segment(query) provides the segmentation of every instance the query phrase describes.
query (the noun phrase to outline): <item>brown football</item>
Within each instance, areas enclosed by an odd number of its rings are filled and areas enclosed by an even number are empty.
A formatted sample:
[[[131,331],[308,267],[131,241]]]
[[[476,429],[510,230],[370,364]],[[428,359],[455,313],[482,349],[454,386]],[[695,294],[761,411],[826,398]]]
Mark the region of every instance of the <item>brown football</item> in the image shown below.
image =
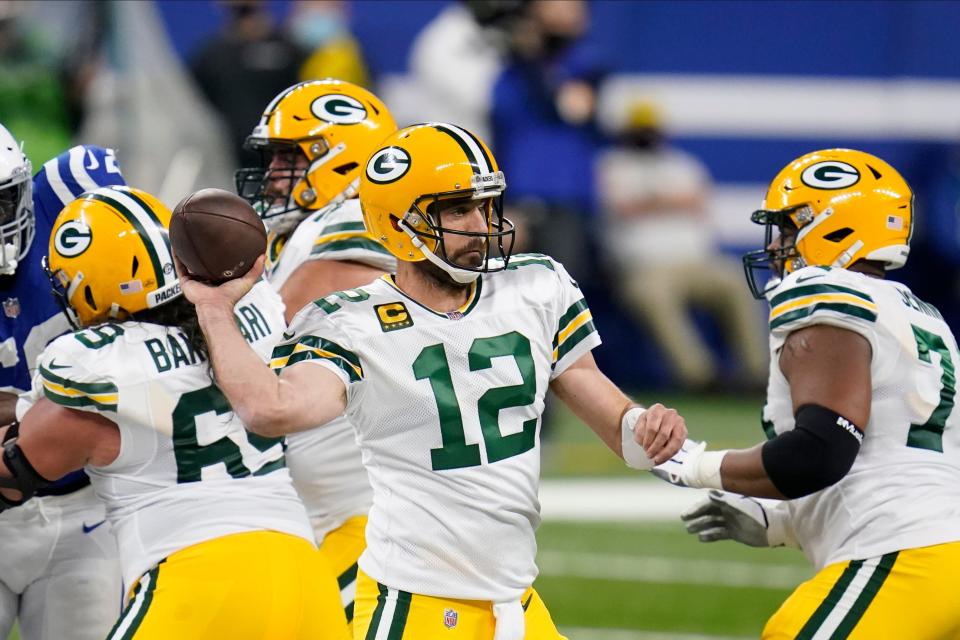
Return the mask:
[[[173,252],[187,270],[191,276],[214,283],[219,283],[245,275],[266,248],[266,232],[262,221],[249,203],[235,194],[220,189],[208,188],[196,192],[183,199],[173,210],[169,231],[170,240]]]

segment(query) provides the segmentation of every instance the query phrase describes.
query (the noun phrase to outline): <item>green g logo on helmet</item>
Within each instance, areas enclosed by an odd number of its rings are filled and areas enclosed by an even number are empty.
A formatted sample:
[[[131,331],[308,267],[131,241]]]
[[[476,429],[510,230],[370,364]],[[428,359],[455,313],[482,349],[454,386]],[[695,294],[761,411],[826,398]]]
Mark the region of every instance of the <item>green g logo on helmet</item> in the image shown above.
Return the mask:
[[[850,164],[839,161],[825,161],[810,165],[801,173],[801,181],[806,185],[818,189],[830,190],[847,188],[857,183],[860,179],[860,172]]]
[[[341,93],[322,95],[313,100],[310,106],[311,113],[320,120],[331,123],[344,125],[357,124],[367,119],[367,110],[361,102],[350,96]]]
[[[90,246],[92,241],[92,233],[89,227],[81,221],[70,221],[65,223],[58,229],[54,239],[54,246],[59,255],[66,257],[75,257],[80,255],[86,251]]]
[[[378,184],[387,184],[397,180],[407,173],[410,167],[411,161],[409,154],[402,148],[395,146],[391,146],[382,149],[373,155],[368,162],[366,169],[366,175],[371,182]]]

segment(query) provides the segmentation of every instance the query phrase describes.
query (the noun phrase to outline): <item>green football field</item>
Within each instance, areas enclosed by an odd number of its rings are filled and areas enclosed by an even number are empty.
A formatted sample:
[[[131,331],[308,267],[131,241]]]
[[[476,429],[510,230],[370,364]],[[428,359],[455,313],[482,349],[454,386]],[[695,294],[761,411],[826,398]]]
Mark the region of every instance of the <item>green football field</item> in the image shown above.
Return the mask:
[[[535,584],[561,630],[572,640],[709,640],[757,637],[765,621],[798,583],[812,575],[812,570],[799,552],[782,549],[752,549],[729,541],[703,545],[686,533],[679,521],[638,518],[614,521],[583,521],[574,517],[568,520],[547,519],[538,531],[540,576]],[[544,481],[606,478],[638,483],[638,488],[658,486],[658,479],[627,469],[588,429],[559,407],[551,418],[552,427],[544,441]],[[712,449],[751,445],[763,438],[759,418],[760,397],[667,395],[638,393],[635,399],[648,404],[658,400],[681,411],[694,438],[707,440]]]

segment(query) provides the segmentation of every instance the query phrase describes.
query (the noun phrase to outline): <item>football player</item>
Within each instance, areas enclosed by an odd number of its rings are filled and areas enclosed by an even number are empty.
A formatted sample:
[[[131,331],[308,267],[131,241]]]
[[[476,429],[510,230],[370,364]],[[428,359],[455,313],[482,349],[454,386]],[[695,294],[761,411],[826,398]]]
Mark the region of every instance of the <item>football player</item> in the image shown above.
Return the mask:
[[[106,635],[121,609],[121,583],[115,538],[106,524],[103,503],[96,498],[84,472],[74,472],[38,491],[38,498],[25,506],[0,513],[0,537],[8,543],[8,552],[0,555],[0,637],[6,638],[18,616],[21,636],[26,640],[65,638],[100,640]],[[0,125],[0,298],[3,304],[3,317],[0,323],[0,426],[14,422],[17,394],[29,391],[39,352],[52,339],[70,329],[54,298],[47,293],[49,285],[41,264],[54,219],[62,208],[85,190],[124,183],[112,150],[91,146],[77,146],[44,164],[35,177],[31,177],[31,165],[10,133]],[[7,431],[8,437],[14,437],[16,429]]]
[[[282,441],[248,434],[212,378],[192,305],[181,295],[167,236],[170,211],[145,191],[109,186],[87,193],[64,208],[53,225],[47,265],[50,282],[66,313],[79,330],[56,339],[41,353],[29,408],[22,414],[18,437],[6,440],[0,474],[4,507],[28,499],[51,478],[85,467],[117,538],[124,584],[133,588],[128,603],[108,638],[346,638],[348,634],[341,607],[324,610],[314,603],[338,597],[334,575],[317,554],[307,516],[285,468]],[[253,350],[265,359],[284,328],[282,302],[266,282],[260,282],[231,312]]]
[[[287,321],[307,303],[335,292],[364,284],[397,267],[394,257],[366,231],[356,193],[363,164],[383,139],[397,128],[384,102],[362,87],[332,79],[299,83],[280,93],[267,107],[245,146],[262,154],[263,166],[238,171],[237,190],[256,206],[269,229],[267,278],[284,299]],[[291,435],[287,441],[287,461],[294,483],[305,504],[320,550],[333,566],[341,586],[341,601],[349,622],[353,618],[356,564],[365,545],[364,530],[373,495],[349,421],[345,416],[321,429]]]
[[[356,431],[374,493],[357,580],[354,638],[441,638],[452,629],[464,637],[503,640],[560,638],[547,610],[531,586],[536,575],[534,533],[540,520],[537,496],[540,462],[539,431],[546,390],[551,389],[613,449],[638,467],[667,460],[680,446],[687,430],[679,414],[658,404],[644,411],[601,374],[590,353],[600,342],[582,293],[560,264],[545,255],[512,255],[513,226],[499,206],[506,181],[488,147],[474,135],[454,125],[435,123],[407,127],[386,138],[365,164],[359,192],[367,229],[398,259],[397,274],[322,298],[300,311],[274,353],[270,371],[245,344],[228,314],[234,303],[256,280],[258,272],[215,288],[184,277],[184,293],[195,302],[200,324],[211,346],[213,369],[226,395],[252,432],[277,436],[326,423],[346,411]]]
[[[708,501],[685,515],[689,530],[705,541],[732,537],[752,546],[799,546],[819,571],[814,578],[800,585],[767,623],[763,638],[909,638],[918,640],[960,637],[960,596],[955,583],[960,571],[960,425],[954,410],[958,353],[955,337],[937,310],[899,283],[885,279],[886,272],[903,266],[908,256],[914,216],[912,190],[893,167],[873,155],[849,149],[830,149],[806,154],[787,165],[774,179],[753,221],[766,226],[767,247],[744,257],[753,294],[769,300],[771,368],[762,422],[768,441],[747,450],[709,452],[691,444],[655,473],[680,484],[730,491],[712,493]],[[756,277],[758,267],[771,267],[776,277],[764,286]],[[771,506],[743,496],[786,499]]]

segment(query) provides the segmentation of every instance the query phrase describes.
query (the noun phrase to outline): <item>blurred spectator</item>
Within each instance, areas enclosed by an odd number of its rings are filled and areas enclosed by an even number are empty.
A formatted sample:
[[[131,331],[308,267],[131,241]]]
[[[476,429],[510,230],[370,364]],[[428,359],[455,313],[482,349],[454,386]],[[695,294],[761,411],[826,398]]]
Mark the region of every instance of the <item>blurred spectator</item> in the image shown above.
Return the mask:
[[[125,179],[150,191],[171,207],[186,195],[202,187],[228,188],[232,185],[233,156],[221,119],[203,98],[182,62],[175,56],[155,2],[111,2],[94,4],[106,10],[103,50],[85,96],[83,122],[78,137],[86,142],[120,150]]]
[[[264,106],[283,89],[296,83],[306,55],[275,23],[265,3],[258,0],[225,0],[222,4],[229,14],[222,33],[212,37],[193,59],[191,67],[198,84],[208,100],[225,119],[230,135],[237,166],[252,166],[258,159],[253,152],[243,151],[243,143],[261,114]]]
[[[705,167],[697,158],[663,142],[659,112],[650,102],[636,102],[630,107],[628,121],[619,144],[601,156],[598,162],[599,193],[605,217],[604,238],[619,294],[632,313],[647,324],[680,382],[687,387],[708,388],[719,382],[716,358],[698,332],[690,313],[691,305],[709,309],[722,327],[742,369],[738,382],[748,387],[758,387],[765,378],[766,358],[761,329],[756,321],[758,310],[748,292],[739,265],[718,251],[706,214],[711,180]]]
[[[583,279],[591,275],[591,218],[593,210],[593,168],[600,137],[594,125],[595,87],[602,75],[600,66],[587,49],[570,46],[586,32],[589,20],[587,3],[578,0],[534,0],[525,5],[523,15],[510,26],[510,60],[494,86],[492,114],[493,140],[496,154],[509,178],[510,213],[520,232],[518,249],[540,251],[559,259],[575,277]]]
[[[294,4],[288,22],[290,34],[295,42],[306,52],[311,52],[300,69],[299,76],[303,81],[327,78],[335,78],[366,87],[370,85],[369,74],[359,44],[348,29],[345,3],[339,0],[302,0]]]
[[[85,7],[77,3],[51,5],[0,0],[0,111],[6,125],[27,143],[24,150],[36,167],[69,145],[82,117],[83,96],[92,70],[96,65],[102,40],[104,17],[103,5],[97,2]],[[70,30],[58,29],[65,14],[70,25]]]
[[[412,46],[409,65],[416,94],[415,98],[402,101],[418,112],[409,114],[400,114],[400,119],[416,121],[442,121],[454,123],[490,142],[490,114],[493,86],[502,69],[510,28],[523,10],[526,0],[469,0],[449,4],[419,33]]]

